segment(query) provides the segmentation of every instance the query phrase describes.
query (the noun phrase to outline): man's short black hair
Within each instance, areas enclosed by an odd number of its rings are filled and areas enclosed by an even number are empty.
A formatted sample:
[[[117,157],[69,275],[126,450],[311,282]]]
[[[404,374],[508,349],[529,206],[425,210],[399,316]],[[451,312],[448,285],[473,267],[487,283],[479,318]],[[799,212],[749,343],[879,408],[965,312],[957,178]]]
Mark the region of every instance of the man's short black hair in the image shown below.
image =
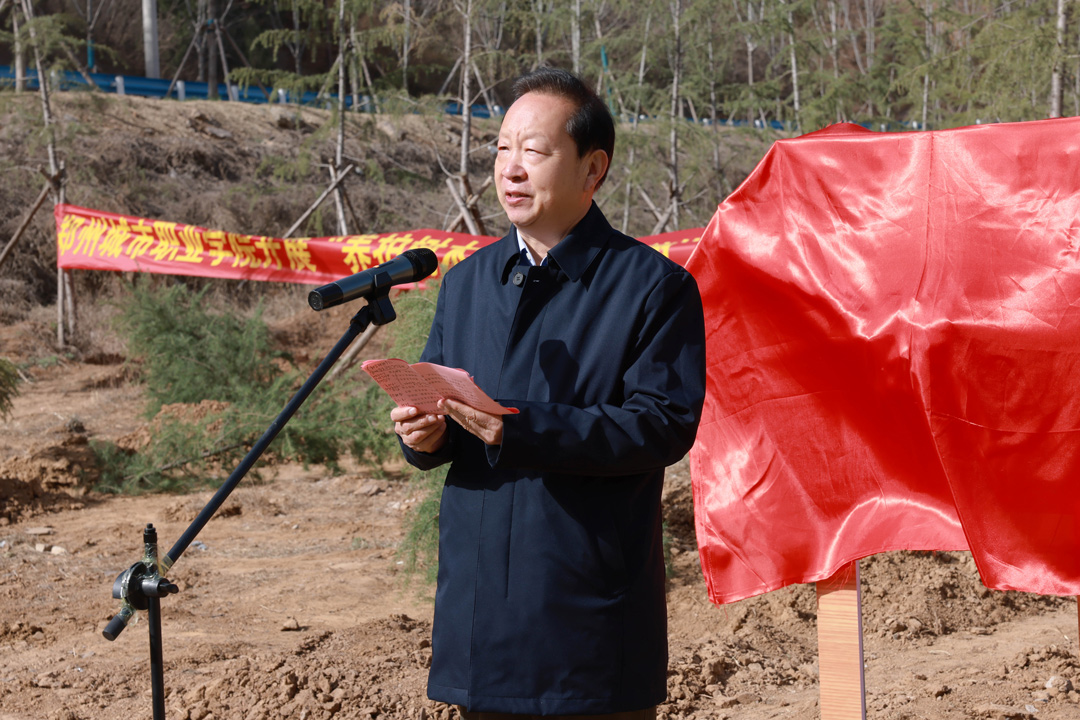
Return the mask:
[[[567,71],[548,67],[541,67],[516,79],[512,87],[515,100],[530,92],[546,93],[569,100],[577,109],[567,121],[566,130],[576,144],[579,158],[596,149],[603,150],[607,155],[610,167],[613,156],[615,133],[614,121],[606,105],[581,79]],[[597,186],[603,185],[607,173],[606,169]]]

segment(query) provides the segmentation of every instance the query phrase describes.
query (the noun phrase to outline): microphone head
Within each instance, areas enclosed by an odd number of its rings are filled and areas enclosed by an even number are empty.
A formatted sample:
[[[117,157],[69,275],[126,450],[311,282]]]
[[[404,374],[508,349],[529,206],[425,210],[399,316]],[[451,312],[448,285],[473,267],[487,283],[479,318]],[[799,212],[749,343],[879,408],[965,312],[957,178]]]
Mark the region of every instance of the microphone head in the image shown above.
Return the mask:
[[[310,292],[308,298],[309,305],[316,311],[320,311],[324,309],[338,304],[343,296],[343,292],[337,283],[332,283],[318,288]]]
[[[436,253],[428,248],[414,248],[406,251],[403,255],[409,259],[413,266],[416,273],[415,280],[420,281],[435,272],[438,267],[438,259]]]

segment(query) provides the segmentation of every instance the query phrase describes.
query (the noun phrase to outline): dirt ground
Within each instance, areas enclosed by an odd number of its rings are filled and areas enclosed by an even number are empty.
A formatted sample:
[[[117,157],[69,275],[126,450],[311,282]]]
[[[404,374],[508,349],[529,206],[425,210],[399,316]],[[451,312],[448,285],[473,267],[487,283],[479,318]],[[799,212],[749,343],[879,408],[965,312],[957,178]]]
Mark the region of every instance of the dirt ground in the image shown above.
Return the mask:
[[[245,481],[169,573],[182,591],[162,601],[167,717],[194,720],[305,718],[449,720],[455,711],[424,698],[431,615],[430,588],[418,579],[407,585],[396,551],[413,497],[407,483],[354,466],[337,475],[322,468],[284,464],[265,469],[262,480]],[[87,438],[116,438],[140,429],[141,387],[129,380],[120,355],[104,355],[85,362],[28,363],[33,349],[49,343],[43,309],[25,321],[0,328],[0,348],[22,366],[26,378],[9,421],[0,424],[0,719],[89,720],[151,716],[151,694],[147,622],[133,624],[113,643],[100,633],[119,606],[110,593],[115,576],[140,558],[142,527],[153,522],[165,551],[177,539],[211,495],[119,497],[95,493],[78,479],[89,464]],[[874,718],[1080,718],[1076,600],[986,591],[966,553],[891,553],[862,560],[867,716]],[[818,718],[815,589],[804,584],[719,608],[708,602],[695,550],[689,475],[684,461],[670,470],[665,493],[665,512],[672,537],[673,571],[669,591],[670,658],[668,702],[660,708],[663,718]]]
[[[167,717],[176,720],[272,719],[449,720],[457,713],[424,697],[433,590],[418,579],[407,585],[397,552],[415,492],[397,477],[346,464],[343,472],[281,463],[244,482],[169,573],[181,592],[162,601]],[[109,643],[100,633],[119,606],[110,594],[115,577],[141,557],[143,526],[153,522],[166,551],[212,495],[118,497],[92,492],[90,438],[114,440],[142,429],[143,390],[124,365],[124,347],[106,331],[110,288],[127,280],[79,272],[80,326],[72,349],[55,347],[55,261],[49,215],[44,213],[0,278],[0,355],[17,363],[25,377],[11,417],[0,423],[0,720],[108,720],[152,714],[146,618]],[[1080,718],[1080,668],[1076,600],[987,591],[966,553],[889,553],[861,561],[867,717],[895,720],[951,718]],[[58,98],[56,112],[70,172],[69,203],[256,234],[281,232],[321,190],[329,140],[307,128],[326,121],[324,111],[304,111],[300,124],[277,109],[90,97]],[[720,608],[708,603],[695,548],[689,473],[684,460],[669,471],[664,501],[671,541],[669,701],[659,709],[662,719],[819,718],[815,592],[811,585],[795,586]],[[452,164],[455,142],[452,124],[433,130],[414,118],[358,120],[350,126],[349,155],[365,159],[368,180],[355,191],[362,227],[442,226],[449,204],[438,163]],[[38,100],[29,97],[0,104],[0,165],[6,185],[0,196],[0,236],[12,233],[39,189],[43,149],[32,123]],[[296,329],[323,322],[315,331],[294,333],[298,359],[325,352],[345,329],[325,312],[314,322],[299,290],[267,293],[266,319]],[[765,147],[738,136],[730,148],[732,178],[748,171]],[[301,168],[307,157],[314,169],[300,179],[275,180],[282,161]],[[492,128],[479,124],[476,140],[482,144]],[[478,155],[476,183],[488,171]]]

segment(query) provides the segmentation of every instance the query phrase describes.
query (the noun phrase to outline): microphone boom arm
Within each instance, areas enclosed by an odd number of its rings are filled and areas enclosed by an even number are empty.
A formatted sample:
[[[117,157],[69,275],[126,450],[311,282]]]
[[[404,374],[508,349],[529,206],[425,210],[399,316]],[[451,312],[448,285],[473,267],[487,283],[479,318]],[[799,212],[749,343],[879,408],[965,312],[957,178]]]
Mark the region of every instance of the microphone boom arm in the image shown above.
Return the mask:
[[[179,588],[163,576],[186,550],[239,483],[352,342],[371,324],[382,325],[395,320],[396,314],[389,297],[390,283],[384,282],[380,273],[376,275],[376,290],[368,296],[368,303],[354,315],[347,330],[267,429],[166,555],[158,557],[156,531],[151,524],[144,529],[144,557],[118,576],[113,586],[113,597],[122,601],[121,610],[109,621],[102,635],[109,641],[115,640],[140,608],[148,610],[150,634],[152,698],[153,720],[165,720],[161,627],[160,622],[160,598],[178,592]]]

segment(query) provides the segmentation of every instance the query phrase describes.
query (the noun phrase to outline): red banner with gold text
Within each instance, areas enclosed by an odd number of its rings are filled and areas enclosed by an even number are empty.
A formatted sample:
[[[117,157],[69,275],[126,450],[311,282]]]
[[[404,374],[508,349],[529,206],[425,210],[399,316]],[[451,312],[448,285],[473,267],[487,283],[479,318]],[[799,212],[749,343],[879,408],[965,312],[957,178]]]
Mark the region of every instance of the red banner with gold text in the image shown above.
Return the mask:
[[[164,221],[108,213],[69,205],[57,205],[55,211],[57,231],[57,264],[59,268],[144,272],[205,277],[317,284],[327,283],[388,261],[412,248],[429,248],[437,254],[441,272],[499,238],[420,228],[401,232],[330,237],[285,239],[241,234]],[[697,228],[641,239],[681,264],[685,264],[705,229]]]

